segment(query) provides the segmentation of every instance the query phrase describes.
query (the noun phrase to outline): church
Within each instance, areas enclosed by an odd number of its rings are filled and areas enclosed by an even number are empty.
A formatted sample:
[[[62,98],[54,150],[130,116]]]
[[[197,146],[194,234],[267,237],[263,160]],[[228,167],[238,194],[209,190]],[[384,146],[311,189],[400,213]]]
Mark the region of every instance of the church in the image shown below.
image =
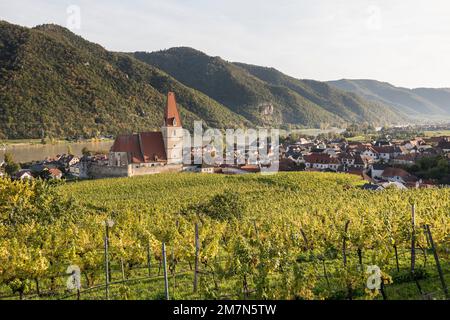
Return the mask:
[[[160,132],[144,132],[117,136],[110,150],[107,166],[93,165],[88,175],[93,178],[133,176],[151,174],[165,172],[175,172],[182,171],[183,166],[182,162],[183,158],[183,143],[184,133],[179,113],[177,108],[175,94],[172,92],[168,92],[167,101],[162,127]]]

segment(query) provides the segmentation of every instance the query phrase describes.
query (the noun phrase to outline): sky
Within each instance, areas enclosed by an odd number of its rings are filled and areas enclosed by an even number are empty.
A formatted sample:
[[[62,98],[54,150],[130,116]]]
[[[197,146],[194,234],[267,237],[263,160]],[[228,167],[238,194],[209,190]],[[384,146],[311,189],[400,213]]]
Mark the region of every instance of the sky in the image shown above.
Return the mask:
[[[110,51],[153,51],[178,46],[190,46],[213,56],[219,56],[226,60],[242,62],[275,68],[296,78],[326,81],[344,78],[353,79],[374,79],[409,88],[422,87],[450,87],[450,1],[445,0],[260,0],[69,0],[0,0],[0,19],[28,27],[46,23],[55,23],[66,27],[90,41],[98,43]]]

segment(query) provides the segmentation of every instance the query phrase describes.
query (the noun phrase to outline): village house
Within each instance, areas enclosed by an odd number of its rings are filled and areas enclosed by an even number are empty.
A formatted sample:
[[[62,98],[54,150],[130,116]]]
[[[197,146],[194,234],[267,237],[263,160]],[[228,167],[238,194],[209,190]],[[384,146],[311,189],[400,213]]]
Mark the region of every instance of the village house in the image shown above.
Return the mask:
[[[401,154],[392,159],[391,162],[392,164],[401,165],[414,165],[417,160],[419,159],[419,155],[415,154]]]
[[[374,146],[373,148],[376,152],[378,155],[378,159],[387,162],[399,155],[403,153],[402,152],[398,147],[394,146]]]
[[[323,170],[329,169],[330,170],[337,171],[341,165],[339,160],[337,157],[333,157],[328,154],[322,153],[312,153],[308,155],[305,155],[304,157],[306,168],[318,169]]]
[[[388,168],[388,165],[384,164],[373,164],[371,167],[371,178],[374,179],[382,179],[382,175],[385,169]]]
[[[15,173],[12,177],[13,180],[33,180],[34,178],[32,174],[31,170],[27,169],[22,169]]]
[[[63,176],[63,175],[62,171],[56,168],[51,168],[44,171],[44,176],[48,179],[56,179],[58,180],[62,178]]]
[[[359,153],[363,156],[368,158],[372,162],[377,162],[379,159],[379,155],[377,151],[371,146],[370,145],[368,146],[364,146],[362,151]]]
[[[389,182],[399,182],[403,184],[411,183],[415,183],[419,180],[417,178],[406,171],[400,168],[397,168],[389,167],[385,169],[381,175],[381,179],[385,180]]]
[[[450,153],[450,137],[449,139],[448,137],[443,139],[439,142],[437,147],[442,150],[443,153],[445,154]]]

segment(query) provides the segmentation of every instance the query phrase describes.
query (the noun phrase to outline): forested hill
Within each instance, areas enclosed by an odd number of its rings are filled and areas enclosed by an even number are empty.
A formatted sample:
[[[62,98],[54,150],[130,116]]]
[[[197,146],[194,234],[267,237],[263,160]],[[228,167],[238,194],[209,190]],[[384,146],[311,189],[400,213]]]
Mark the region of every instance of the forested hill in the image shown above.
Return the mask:
[[[234,127],[252,125],[247,120],[202,93],[187,87],[160,70],[139,61],[125,54],[109,52],[100,46],[85,40],[66,29],[55,25],[44,25],[30,29],[0,21],[0,138],[32,138],[41,137],[42,132],[46,136],[56,137],[79,136],[91,137],[100,134],[116,134],[144,130],[155,130],[161,126],[165,104],[165,97],[168,91],[173,90],[176,94],[184,124],[188,127],[192,125],[194,120],[204,119],[209,127]]]
[[[161,124],[167,91],[175,91],[185,127],[191,128],[194,120],[203,119],[208,127],[229,128],[250,126],[303,127],[338,126],[353,122],[369,122],[373,124],[383,124],[403,121],[407,116],[400,110],[390,109],[381,103],[367,101],[355,94],[336,89],[323,82],[296,79],[283,74],[274,69],[228,62],[218,57],[212,57],[191,48],[177,48],[151,53],[120,53],[107,51],[99,45],[87,41],[64,28],[56,25],[42,25],[31,29],[0,21],[0,139],[51,137],[93,136],[151,130],[157,130]]]
[[[180,47],[151,53],[139,52],[134,53],[135,57],[147,63],[163,70],[181,82],[206,94],[234,111],[259,124],[296,124],[310,126],[316,126],[322,124],[332,124],[337,125],[348,122],[368,122],[381,124],[395,122],[407,118],[403,113],[391,110],[381,103],[368,102],[354,94],[334,88],[323,82],[296,79],[288,76],[272,68],[267,68],[239,63],[230,63],[219,57],[212,57],[194,49],[185,47]],[[271,116],[265,115],[266,106],[272,106],[273,112]]]

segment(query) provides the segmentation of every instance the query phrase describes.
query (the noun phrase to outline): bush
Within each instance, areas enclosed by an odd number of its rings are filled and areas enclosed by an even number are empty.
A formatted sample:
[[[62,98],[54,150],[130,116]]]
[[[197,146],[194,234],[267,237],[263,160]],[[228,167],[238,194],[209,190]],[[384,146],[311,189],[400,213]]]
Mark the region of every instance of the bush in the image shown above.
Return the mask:
[[[414,278],[409,269],[407,270],[402,270],[393,272],[392,277],[393,282],[398,284],[399,283],[403,283],[410,282],[416,280],[422,280],[428,278],[430,275],[427,270],[421,267],[419,267],[415,269],[414,276]]]
[[[194,213],[201,215],[207,216],[213,219],[222,221],[229,220],[233,218],[238,219],[242,217],[246,209],[246,205],[244,203],[240,198],[239,194],[231,191],[226,191],[225,193],[216,195],[209,201],[205,203],[194,206],[191,206],[186,209],[182,210],[183,215],[189,212]]]

